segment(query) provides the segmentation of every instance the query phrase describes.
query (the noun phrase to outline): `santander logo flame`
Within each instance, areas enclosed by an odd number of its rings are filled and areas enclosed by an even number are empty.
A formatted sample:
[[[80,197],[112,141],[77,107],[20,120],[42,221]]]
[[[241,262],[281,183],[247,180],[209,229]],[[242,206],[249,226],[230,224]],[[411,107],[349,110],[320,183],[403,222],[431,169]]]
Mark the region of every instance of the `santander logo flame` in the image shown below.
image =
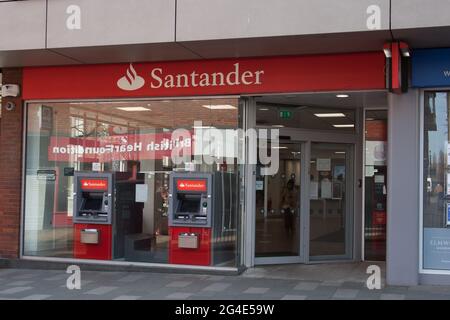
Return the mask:
[[[126,75],[121,78],[117,81],[117,86],[121,89],[127,91],[132,91],[137,90],[141,88],[145,85],[145,81],[144,78],[140,77],[135,70],[132,64],[130,63],[129,67],[127,68]]]

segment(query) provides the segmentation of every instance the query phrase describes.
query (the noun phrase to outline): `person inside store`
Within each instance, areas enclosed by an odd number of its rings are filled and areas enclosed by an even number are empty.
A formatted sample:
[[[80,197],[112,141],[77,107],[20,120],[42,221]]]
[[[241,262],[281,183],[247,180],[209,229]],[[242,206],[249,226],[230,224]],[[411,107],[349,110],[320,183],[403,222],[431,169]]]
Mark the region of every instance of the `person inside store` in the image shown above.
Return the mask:
[[[284,220],[285,228],[287,236],[292,236],[295,232],[295,211],[297,207],[297,193],[295,189],[295,183],[293,179],[289,179],[286,185],[282,192],[282,212],[284,216]]]

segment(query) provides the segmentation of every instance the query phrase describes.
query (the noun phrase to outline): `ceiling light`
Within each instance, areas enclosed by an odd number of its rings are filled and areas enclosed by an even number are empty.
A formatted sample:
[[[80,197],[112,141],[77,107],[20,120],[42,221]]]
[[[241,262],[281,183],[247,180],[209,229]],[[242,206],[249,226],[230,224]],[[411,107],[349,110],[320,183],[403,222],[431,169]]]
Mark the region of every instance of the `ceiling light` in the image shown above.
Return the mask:
[[[215,129],[215,127],[213,126],[194,126],[191,128],[198,129]]]
[[[270,109],[268,108],[259,108],[259,111],[267,111]]]
[[[339,98],[347,98],[350,96],[347,94],[337,94],[336,97]]]
[[[276,125],[272,125],[272,127],[281,128],[285,127],[283,126],[285,125],[277,124]]]
[[[345,117],[345,114],[341,113],[317,113],[313,114],[317,117],[322,118],[331,118],[336,117],[334,118],[341,117]]]
[[[354,126],[354,124],[334,124],[333,127],[338,128],[353,128]]]
[[[232,109],[236,109],[236,107],[232,105],[225,104],[223,105],[201,105],[205,108],[207,108],[213,110],[221,110]]]
[[[342,151],[336,151],[335,154],[346,154],[346,152]]]
[[[144,107],[139,106],[137,107],[117,107],[115,108],[123,111],[135,112],[140,111],[151,111],[151,109]]]
[[[280,146],[276,147],[274,146],[270,148],[275,149],[288,149],[288,147],[284,146]]]

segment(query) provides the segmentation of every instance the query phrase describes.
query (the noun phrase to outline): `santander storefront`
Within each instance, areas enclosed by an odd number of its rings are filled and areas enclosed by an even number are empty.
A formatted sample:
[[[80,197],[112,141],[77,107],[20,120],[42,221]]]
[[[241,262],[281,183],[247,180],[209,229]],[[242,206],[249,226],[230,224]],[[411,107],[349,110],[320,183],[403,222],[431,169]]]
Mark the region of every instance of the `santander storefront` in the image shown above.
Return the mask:
[[[246,140],[240,141],[239,147],[233,151],[225,146],[221,152],[198,147],[200,142],[195,140],[195,130],[213,128],[228,134],[230,130],[249,129],[246,121],[250,105],[242,99],[260,95],[311,92],[369,91],[385,89],[385,58],[382,52],[327,55],[293,56],[233,59],[88,65],[25,68],[23,72],[23,97],[26,101],[25,164],[23,179],[24,191],[22,257],[44,258],[64,261],[68,259],[93,260],[98,263],[155,264],[173,265],[170,259],[171,238],[170,229],[171,173],[176,172],[207,173],[219,178],[224,191],[214,199],[224,207],[220,214],[221,227],[216,229],[211,227],[212,238],[189,243],[192,257],[185,265],[200,265],[206,268],[238,268],[244,264],[242,258],[243,224],[245,220],[246,160]],[[76,255],[77,241],[81,241],[74,226],[75,204],[80,196],[74,188],[74,176],[80,172],[86,174],[112,173],[114,203],[108,203],[112,208],[111,231],[92,237],[87,227],[84,249],[107,243],[108,254]],[[226,261],[210,259],[207,264],[196,263],[196,249],[209,251],[212,256],[228,257]],[[188,156],[188,161],[177,163],[171,158],[173,149],[182,148]],[[178,129],[193,134],[193,140],[174,138],[173,133]],[[199,155],[212,157],[218,161],[213,164],[196,160]],[[95,199],[95,190],[83,192],[84,199]],[[196,192],[206,191],[202,182],[194,181]],[[222,245],[217,245],[217,239],[223,240]]]

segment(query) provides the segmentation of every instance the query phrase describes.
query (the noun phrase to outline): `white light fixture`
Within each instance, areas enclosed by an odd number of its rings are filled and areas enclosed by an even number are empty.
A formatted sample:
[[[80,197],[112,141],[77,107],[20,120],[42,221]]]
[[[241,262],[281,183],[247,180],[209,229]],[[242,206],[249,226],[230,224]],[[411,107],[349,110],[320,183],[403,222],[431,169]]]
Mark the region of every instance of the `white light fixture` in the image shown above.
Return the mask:
[[[347,94],[337,94],[336,97],[339,98],[347,98],[350,96]]]
[[[276,125],[272,125],[272,127],[279,128],[283,128],[284,126],[285,125],[277,124]]]
[[[215,129],[215,127],[213,126],[194,126],[191,128],[198,129]]]
[[[259,111],[267,111],[270,109],[268,108],[259,108]]]
[[[408,57],[408,59],[411,55],[410,53],[409,46],[404,42],[399,42],[399,46],[401,54],[404,57]]]
[[[336,151],[335,154],[346,154],[346,152],[342,151]]]
[[[275,147],[274,146],[270,148],[275,149],[287,149],[289,148],[285,146],[281,146]]]
[[[117,107],[115,108],[123,111],[134,112],[147,111],[151,111],[151,109],[144,107],[139,106],[135,107]]]
[[[232,105],[225,104],[223,105],[202,105],[202,107],[212,110],[223,110],[232,109],[236,109],[236,107]]]
[[[316,117],[323,118],[334,118],[345,117],[345,114],[341,113],[316,113],[314,114]]]
[[[333,127],[338,128],[353,128],[354,126],[354,124],[334,124]]]

